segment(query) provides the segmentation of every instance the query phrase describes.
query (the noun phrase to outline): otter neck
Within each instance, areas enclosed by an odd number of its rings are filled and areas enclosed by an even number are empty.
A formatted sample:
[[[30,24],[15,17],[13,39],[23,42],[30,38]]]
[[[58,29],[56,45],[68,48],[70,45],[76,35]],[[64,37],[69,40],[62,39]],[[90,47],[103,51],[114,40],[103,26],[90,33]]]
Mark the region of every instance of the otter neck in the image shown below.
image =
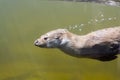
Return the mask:
[[[80,48],[84,47],[87,40],[86,36],[81,36],[83,35],[80,36],[69,32],[65,37],[66,40],[67,38],[67,42],[64,44],[60,46],[63,47],[69,47],[72,48],[70,47]]]
[[[65,44],[60,46],[59,49],[68,54],[74,56],[78,56],[79,55],[80,57],[80,49],[82,49],[85,45],[86,40],[85,36],[79,36],[75,34],[71,33],[70,32],[67,36],[68,42]]]

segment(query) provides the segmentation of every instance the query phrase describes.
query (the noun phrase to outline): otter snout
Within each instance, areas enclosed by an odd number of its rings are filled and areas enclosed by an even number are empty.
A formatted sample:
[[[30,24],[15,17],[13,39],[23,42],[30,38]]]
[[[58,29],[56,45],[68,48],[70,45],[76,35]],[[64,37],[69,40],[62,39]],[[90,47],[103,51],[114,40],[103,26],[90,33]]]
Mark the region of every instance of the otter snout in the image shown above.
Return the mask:
[[[38,40],[35,40],[34,45],[40,47],[45,47],[45,44],[44,44]]]
[[[37,40],[35,40],[34,43],[35,46],[39,46],[40,44],[41,43]]]

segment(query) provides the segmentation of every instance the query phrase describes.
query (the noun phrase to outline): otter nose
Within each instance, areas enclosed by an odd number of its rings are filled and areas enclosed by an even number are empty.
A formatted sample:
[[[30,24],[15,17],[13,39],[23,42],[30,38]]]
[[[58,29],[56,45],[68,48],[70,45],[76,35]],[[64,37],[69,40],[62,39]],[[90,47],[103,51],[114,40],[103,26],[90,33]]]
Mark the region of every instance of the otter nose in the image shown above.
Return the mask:
[[[39,46],[39,44],[40,44],[38,40],[35,40],[34,44],[35,46]]]

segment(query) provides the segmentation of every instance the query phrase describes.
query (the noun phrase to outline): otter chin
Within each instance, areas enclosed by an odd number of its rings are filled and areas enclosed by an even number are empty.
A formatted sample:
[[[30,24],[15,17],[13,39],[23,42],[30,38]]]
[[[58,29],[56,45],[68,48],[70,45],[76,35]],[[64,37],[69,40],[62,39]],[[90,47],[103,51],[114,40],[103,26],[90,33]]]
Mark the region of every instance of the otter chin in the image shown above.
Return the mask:
[[[92,32],[85,35],[79,35],[72,33],[66,29],[58,29],[50,31],[47,33],[41,36],[36,41],[35,39],[34,45],[39,47],[42,48],[57,48],[64,52],[65,53],[72,56],[80,58],[87,58],[94,59],[102,61],[109,61],[113,60],[117,58],[117,54],[120,54],[120,27],[114,27],[112,28],[107,28],[95,31]]]

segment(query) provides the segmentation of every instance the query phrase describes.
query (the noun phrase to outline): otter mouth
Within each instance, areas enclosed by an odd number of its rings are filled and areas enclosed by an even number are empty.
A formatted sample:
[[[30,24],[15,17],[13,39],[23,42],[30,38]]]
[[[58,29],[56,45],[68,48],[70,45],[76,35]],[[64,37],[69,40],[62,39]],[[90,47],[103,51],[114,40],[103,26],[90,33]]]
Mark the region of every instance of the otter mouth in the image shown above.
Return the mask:
[[[38,45],[39,44],[33,44],[36,46],[42,48],[47,48],[46,45],[42,44]]]

